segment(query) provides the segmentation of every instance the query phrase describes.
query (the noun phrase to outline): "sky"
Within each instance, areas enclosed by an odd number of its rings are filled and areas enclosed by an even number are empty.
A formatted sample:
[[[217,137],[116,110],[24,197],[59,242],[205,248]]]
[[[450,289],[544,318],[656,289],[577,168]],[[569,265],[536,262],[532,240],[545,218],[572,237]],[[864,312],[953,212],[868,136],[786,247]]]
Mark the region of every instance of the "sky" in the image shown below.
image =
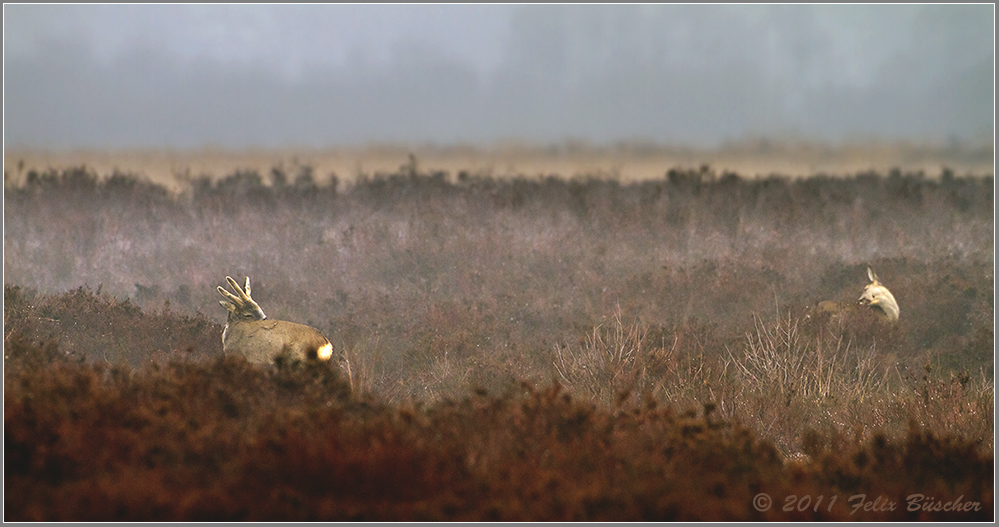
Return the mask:
[[[4,5],[4,147],[72,148],[325,147],[384,143],[486,145],[504,141],[555,143],[571,140],[603,144],[631,141],[709,148],[750,138],[791,139],[837,143],[874,140],[994,142],[995,90],[994,4],[938,5],[472,5],[314,5]]]

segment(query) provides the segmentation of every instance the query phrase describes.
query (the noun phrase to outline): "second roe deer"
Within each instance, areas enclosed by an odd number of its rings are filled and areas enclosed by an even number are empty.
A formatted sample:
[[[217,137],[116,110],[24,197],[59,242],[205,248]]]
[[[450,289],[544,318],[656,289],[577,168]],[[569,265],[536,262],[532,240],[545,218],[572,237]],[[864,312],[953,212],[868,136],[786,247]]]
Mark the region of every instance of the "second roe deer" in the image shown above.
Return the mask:
[[[867,272],[871,283],[867,284],[856,303],[829,301],[821,301],[812,309],[807,318],[821,319],[825,318],[842,321],[844,317],[856,316],[858,310],[863,306],[871,309],[878,319],[889,322],[896,322],[899,318],[899,307],[892,293],[881,283],[872,269],[868,267]]]

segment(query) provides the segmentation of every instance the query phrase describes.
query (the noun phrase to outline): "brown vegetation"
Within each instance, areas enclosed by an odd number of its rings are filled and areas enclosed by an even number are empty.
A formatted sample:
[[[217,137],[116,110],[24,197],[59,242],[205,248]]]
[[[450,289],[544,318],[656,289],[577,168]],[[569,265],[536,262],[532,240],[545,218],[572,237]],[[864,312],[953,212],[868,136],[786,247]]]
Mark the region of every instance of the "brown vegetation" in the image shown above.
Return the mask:
[[[992,456],[957,436],[940,437],[914,424],[904,439],[893,441],[878,433],[868,440],[846,434],[808,433],[805,444],[812,462],[783,464],[779,452],[745,426],[717,418],[708,404],[701,413],[678,413],[669,406],[620,404],[612,410],[572,398],[555,386],[537,390],[526,385],[497,396],[481,392],[427,406],[388,406],[363,397],[352,397],[343,376],[327,363],[280,362],[276,369],[256,367],[237,357],[199,363],[177,362],[140,369],[70,364],[52,348],[31,347],[15,339],[6,344],[18,358],[45,356],[49,359],[5,373],[5,519],[62,521],[407,520],[846,520],[989,519],[992,515]],[[916,494],[969,504],[968,511],[908,510],[907,501]],[[852,506],[877,500],[883,506],[870,510]],[[770,508],[761,506],[760,492],[774,499]]]
[[[316,184],[307,171],[296,174],[241,172],[221,180],[193,179],[181,195],[123,174],[101,179],[85,170],[28,174],[25,186],[5,188],[5,519],[524,519],[543,520],[738,519],[979,519],[992,517],[994,286],[992,177],[930,179],[911,174],[747,180],[709,170],[671,172],[661,180],[630,184],[598,179],[516,178],[503,181],[469,175],[425,174],[413,163],[391,176],[366,177],[346,188]],[[227,275],[250,275],[270,315],[318,327],[345,354],[343,367],[283,361],[277,368],[260,368],[221,354],[224,313],[215,300],[217,281]],[[820,300],[856,301],[870,264],[890,286],[904,314],[891,326],[864,310],[834,319],[811,307]],[[905,497],[911,494],[982,502],[979,512],[905,511]],[[861,493],[897,502],[897,509],[851,512],[847,498]],[[752,507],[760,491],[775,499],[765,514]],[[783,499],[810,495],[785,513]],[[840,496],[829,510],[815,502]]]

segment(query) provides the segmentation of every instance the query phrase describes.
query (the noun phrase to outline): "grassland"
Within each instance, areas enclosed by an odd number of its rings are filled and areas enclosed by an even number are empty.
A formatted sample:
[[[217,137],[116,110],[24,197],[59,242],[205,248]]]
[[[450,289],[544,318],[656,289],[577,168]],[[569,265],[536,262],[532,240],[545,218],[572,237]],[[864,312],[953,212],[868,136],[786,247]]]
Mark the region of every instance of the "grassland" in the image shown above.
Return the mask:
[[[434,172],[414,158],[386,174],[359,173],[348,182],[319,177],[309,166],[188,177],[172,187],[124,172],[24,169],[23,179],[5,184],[5,519],[522,519],[545,520],[756,519],[991,519],[994,429],[994,205],[992,176],[886,171],[802,178],[744,177],[705,166],[627,182],[612,177],[490,176],[476,171]],[[257,368],[221,354],[223,315],[215,290],[227,275],[252,277],[255,298],[270,316],[311,324],[324,332],[338,349],[338,363]],[[812,309],[819,300],[855,301],[866,282],[866,266],[873,267],[901,304],[900,322],[887,326],[865,311],[832,317]],[[979,511],[906,510],[905,498],[913,494],[980,502]],[[896,510],[852,510],[847,498],[861,494],[895,501]],[[783,512],[784,499],[808,494],[810,505]],[[776,499],[768,512],[752,507],[760,491]],[[813,502],[821,495],[840,500],[827,510]]]

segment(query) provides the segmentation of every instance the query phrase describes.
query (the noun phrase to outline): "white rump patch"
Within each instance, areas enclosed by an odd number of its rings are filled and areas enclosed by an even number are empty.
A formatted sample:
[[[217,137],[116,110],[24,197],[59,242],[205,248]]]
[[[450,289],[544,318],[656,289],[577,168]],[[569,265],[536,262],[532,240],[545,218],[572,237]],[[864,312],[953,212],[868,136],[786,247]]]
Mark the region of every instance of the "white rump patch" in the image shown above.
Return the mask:
[[[333,347],[331,343],[328,343],[318,348],[317,353],[317,358],[320,360],[329,360],[332,355],[333,351]]]

